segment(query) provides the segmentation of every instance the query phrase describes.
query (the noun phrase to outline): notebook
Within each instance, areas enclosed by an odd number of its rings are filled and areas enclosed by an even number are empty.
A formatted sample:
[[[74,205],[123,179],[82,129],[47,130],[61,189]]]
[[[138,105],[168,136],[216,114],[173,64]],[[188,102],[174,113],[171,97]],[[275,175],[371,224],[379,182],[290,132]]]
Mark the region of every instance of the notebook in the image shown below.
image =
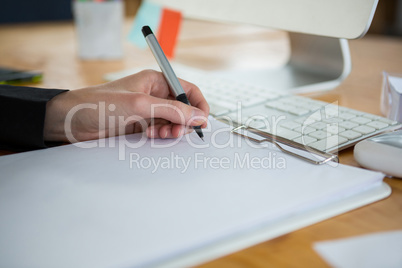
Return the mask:
[[[0,266],[85,267],[174,267],[195,265],[283,234],[388,196],[391,189],[382,182],[383,174],[358,168],[333,163],[316,166],[283,153],[269,143],[256,144],[231,132],[231,126],[210,118],[208,128],[204,130],[204,143],[194,132],[179,139],[161,140],[151,140],[139,134],[111,138],[0,157],[0,213],[2,217],[0,224]]]

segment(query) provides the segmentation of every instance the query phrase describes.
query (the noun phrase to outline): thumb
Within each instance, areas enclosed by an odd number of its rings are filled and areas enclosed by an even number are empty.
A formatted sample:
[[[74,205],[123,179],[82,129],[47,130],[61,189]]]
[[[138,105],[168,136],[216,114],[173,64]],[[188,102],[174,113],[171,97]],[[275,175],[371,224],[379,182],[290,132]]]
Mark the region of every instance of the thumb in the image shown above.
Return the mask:
[[[206,122],[207,119],[204,112],[197,108],[175,100],[171,100],[163,99],[147,95],[147,99],[146,101],[148,109],[144,111],[147,114],[142,114],[143,117],[148,118],[159,118],[167,120],[173,123],[178,124],[192,126],[197,126],[201,125]],[[141,106],[144,107],[144,105]]]

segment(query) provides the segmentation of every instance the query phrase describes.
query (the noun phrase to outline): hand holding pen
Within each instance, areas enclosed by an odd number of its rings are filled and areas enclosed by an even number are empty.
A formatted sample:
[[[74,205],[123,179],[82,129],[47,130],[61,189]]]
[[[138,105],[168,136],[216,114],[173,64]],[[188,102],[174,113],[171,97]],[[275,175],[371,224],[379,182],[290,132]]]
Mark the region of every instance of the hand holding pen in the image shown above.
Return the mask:
[[[172,68],[166,57],[157,40],[149,26],[144,26],[142,29],[143,34],[157,62],[160,67],[172,93],[177,100],[186,104],[190,105],[188,98]],[[193,127],[199,137],[203,140],[203,134],[200,126]]]

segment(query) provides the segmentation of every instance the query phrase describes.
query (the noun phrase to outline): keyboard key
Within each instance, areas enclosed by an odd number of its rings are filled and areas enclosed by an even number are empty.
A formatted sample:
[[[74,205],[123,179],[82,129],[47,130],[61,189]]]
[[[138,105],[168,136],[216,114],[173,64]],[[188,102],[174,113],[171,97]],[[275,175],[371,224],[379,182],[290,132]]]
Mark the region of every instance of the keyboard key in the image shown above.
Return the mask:
[[[308,145],[309,144],[317,141],[317,139],[307,136],[302,136],[300,137],[299,137],[293,140],[294,141],[296,142],[304,145]]]
[[[315,111],[319,110],[324,107],[325,104],[316,102],[317,101],[313,101],[308,99],[308,100],[301,104],[299,105],[301,105],[307,109],[307,108],[311,111]]]
[[[217,116],[225,114],[231,111],[225,107],[220,106],[212,103],[209,103],[210,109],[210,114],[215,115],[213,116]]]
[[[326,139],[320,140],[316,142],[309,144],[309,146],[321,151],[327,151],[327,150],[340,145],[347,142],[348,140],[345,138],[339,136],[333,135],[335,136],[331,136]]]
[[[369,122],[369,123],[365,125],[378,129],[379,131],[379,129],[383,129],[389,126],[388,124],[378,121],[371,121],[373,122]]]
[[[316,130],[317,129],[307,126],[302,126],[298,127],[292,130],[298,132],[304,135],[306,135],[312,132],[315,132]]]
[[[320,106],[314,105],[307,103],[298,103],[296,106],[300,108],[302,108],[309,111],[310,112],[318,110],[322,107]]]
[[[322,121],[329,124],[333,124],[342,122],[343,120],[337,117],[331,117],[333,118],[329,118],[322,120]]]
[[[281,98],[282,102],[290,106],[295,107],[300,107],[300,101],[293,100],[289,98],[282,98],[282,100]]]
[[[353,128],[353,130],[359,132],[363,134],[368,134],[372,133],[376,130],[375,128],[363,125]]]
[[[269,91],[265,92],[261,91],[256,94],[256,96],[262,99],[269,100],[277,99],[277,98],[281,96],[277,94],[272,92],[267,92]]]
[[[322,117],[321,114],[321,110],[317,110],[319,111],[316,111],[313,113],[309,115],[309,119],[310,118],[316,121],[321,121]]]
[[[301,117],[294,120],[294,121],[301,124],[305,126],[308,125],[312,124],[313,123],[317,121],[312,118],[308,117]]]
[[[297,132],[284,128],[279,127],[276,131],[272,130],[263,130],[265,131],[272,134],[276,136],[279,136],[288,139],[292,140],[296,138],[301,136],[301,134]]]
[[[331,136],[331,134],[325,131],[319,130],[320,131],[316,131],[309,134],[309,136],[310,136],[317,139],[324,139],[330,136]]]
[[[292,106],[291,105],[284,103],[280,103],[280,102],[276,104],[274,108],[279,110],[281,111],[288,112],[291,108],[292,110]]]
[[[341,122],[337,125],[346,129],[354,129],[352,128],[359,126],[357,125],[359,124],[348,121],[345,121]]]
[[[329,125],[328,127],[327,125],[326,131],[332,134],[339,134],[337,133],[341,132],[345,131],[345,129],[341,127],[340,127],[337,125]]]
[[[248,124],[247,125],[252,128],[261,129],[263,129],[267,127],[267,124],[265,122],[257,120],[255,120],[248,122]]]
[[[346,112],[341,113],[339,114],[339,118],[346,120],[350,120],[352,118],[356,117],[356,115]]]
[[[238,107],[237,103],[233,103],[220,100],[216,100],[211,103],[214,105],[216,105],[220,107],[223,107],[230,110],[231,111],[236,110]]]
[[[287,100],[288,101],[297,103],[309,101],[310,99],[300,96],[294,95],[290,95],[286,98]]]
[[[308,110],[303,108],[297,107],[291,107],[286,111],[294,115],[296,115],[300,116],[308,113],[310,111]]]
[[[249,107],[259,104],[263,103],[265,100],[266,99],[262,99],[250,98],[250,99],[243,101],[241,101],[241,105],[244,107]]]
[[[349,120],[356,123],[357,123],[361,125],[363,125],[368,123],[373,120],[363,117],[356,117]]]
[[[236,104],[240,101],[241,103],[241,100],[238,99],[231,96],[225,95],[219,98],[215,98],[210,102],[215,103],[223,103],[233,105],[231,104]]]
[[[329,104],[325,106],[325,111],[324,111],[326,119],[327,118],[338,117],[339,115],[339,106],[337,105],[331,104]]]
[[[327,124],[324,123],[320,121],[313,123],[309,125],[309,126],[319,130],[326,128]]]
[[[362,134],[358,132],[351,130],[347,130],[343,132],[340,132],[339,135],[343,137],[348,139],[349,140],[353,140],[362,136]]]
[[[298,127],[301,127],[301,124],[299,123],[297,123],[293,121],[286,121],[288,122],[284,122],[280,124],[280,126],[288,129],[292,130]]]
[[[266,103],[265,104],[266,107],[276,109],[277,105],[278,107],[279,102],[275,101],[270,101]]]

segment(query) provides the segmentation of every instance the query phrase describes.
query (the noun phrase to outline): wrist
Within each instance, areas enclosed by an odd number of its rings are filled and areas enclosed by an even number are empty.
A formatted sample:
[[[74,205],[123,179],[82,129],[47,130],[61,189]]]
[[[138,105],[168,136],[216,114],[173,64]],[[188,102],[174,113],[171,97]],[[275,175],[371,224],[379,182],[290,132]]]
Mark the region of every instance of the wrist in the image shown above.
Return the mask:
[[[60,94],[54,97],[46,103],[46,108],[44,128],[44,141],[66,141],[66,137],[64,127],[65,118],[69,100],[69,95],[71,94],[71,90]]]

